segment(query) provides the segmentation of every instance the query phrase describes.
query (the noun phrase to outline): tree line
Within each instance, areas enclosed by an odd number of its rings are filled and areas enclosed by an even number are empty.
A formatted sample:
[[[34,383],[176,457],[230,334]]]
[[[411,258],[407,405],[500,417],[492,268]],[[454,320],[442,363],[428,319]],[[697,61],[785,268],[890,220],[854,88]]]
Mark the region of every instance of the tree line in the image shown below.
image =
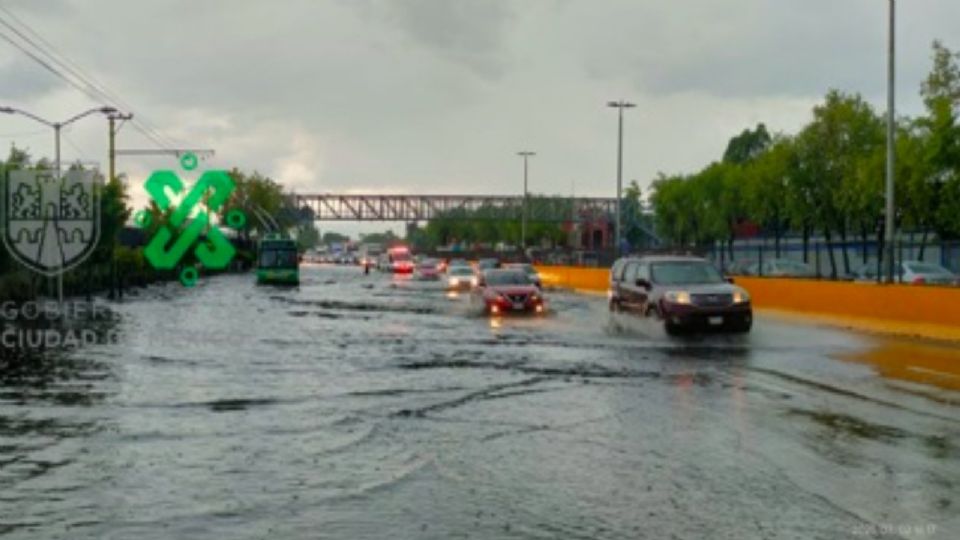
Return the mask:
[[[828,245],[840,242],[840,261],[829,248],[831,273],[850,272],[852,261],[859,257],[866,263],[869,242],[876,240],[882,246],[886,149],[886,121],[860,94],[831,90],[812,110],[812,119],[795,134],[769,133],[763,123],[730,139],[722,159],[693,174],[658,175],[652,185],[651,199],[658,233],[675,246],[709,246],[720,241],[733,257],[733,240],[746,223],[758,226],[763,236],[772,239],[779,257],[783,238],[790,233],[803,238],[803,258],[807,262],[811,236],[821,236]],[[920,259],[932,235],[942,239],[960,239],[960,56],[936,40],[933,45],[933,67],[919,89],[925,108],[923,116],[896,118],[895,177],[896,221],[899,229],[921,233]],[[855,240],[862,247],[855,253],[848,253],[847,244]]]
[[[429,249],[458,245],[466,249],[476,245],[494,246],[501,243],[516,248],[521,246],[523,236],[522,231],[521,208],[503,208],[490,205],[472,209],[462,208],[441,212],[422,227],[415,227],[408,230],[408,241],[418,248]],[[613,215],[579,215],[571,200],[567,197],[530,194],[527,201],[528,218],[526,233],[526,246],[553,248],[570,248],[571,228],[574,224],[585,221],[594,221],[612,226]],[[641,189],[635,181],[624,188],[622,207],[624,238],[630,246],[641,246],[649,239],[647,233],[653,226],[642,212]],[[557,215],[569,216],[567,220],[555,221]],[[537,217],[548,215],[554,218],[550,222]]]

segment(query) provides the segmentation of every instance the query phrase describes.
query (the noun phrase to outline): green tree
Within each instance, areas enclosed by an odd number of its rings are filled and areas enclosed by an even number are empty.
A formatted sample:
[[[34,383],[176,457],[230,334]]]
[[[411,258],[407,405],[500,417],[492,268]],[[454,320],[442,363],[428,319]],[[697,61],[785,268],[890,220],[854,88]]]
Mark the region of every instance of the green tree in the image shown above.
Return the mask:
[[[350,237],[339,233],[328,231],[323,234],[320,241],[324,244],[330,245],[331,244],[338,243],[342,244],[350,241]]]
[[[764,123],[759,123],[754,130],[746,129],[736,136],[730,139],[723,156],[723,162],[727,163],[742,164],[748,163],[763,154],[771,144],[773,140]]]
[[[631,181],[623,191],[622,202],[622,217],[623,235],[632,249],[645,248],[651,247],[649,233],[652,229],[651,224],[643,213],[642,196],[642,190],[636,181]]]
[[[380,244],[387,247],[400,241],[400,239],[392,230],[388,230],[382,233],[374,233],[361,235],[360,240],[364,243],[373,243]]]
[[[937,40],[933,44],[933,68],[920,88],[927,114],[914,123],[923,146],[913,158],[920,162],[917,168],[925,178],[914,175],[912,192],[918,192],[921,196],[933,194],[927,207],[930,218],[926,226],[935,230],[943,237],[955,237],[960,234],[960,153],[960,127],[957,120],[958,109],[960,105],[960,54],[954,53]]]
[[[832,277],[837,277],[839,269],[833,253],[833,235],[838,233],[843,243],[842,255],[845,272],[850,272],[850,264],[845,242],[850,226],[850,216],[860,211],[857,182],[858,168],[883,142],[882,122],[869,104],[858,95],[849,95],[832,89],[827,95],[823,103],[814,108],[814,120],[803,129],[798,137],[803,165],[809,183],[806,188],[812,197],[814,222],[823,233],[827,245]]]
[[[744,177],[743,202],[746,215],[765,230],[773,233],[776,257],[781,257],[781,240],[789,224],[788,193],[791,160],[795,151],[792,138],[782,136],[775,138],[768,150],[743,168]]]
[[[299,227],[301,223],[309,220],[303,209],[295,208],[292,197],[284,190],[282,185],[256,171],[251,174],[247,174],[234,167],[229,173],[235,184],[235,188],[224,208],[223,213],[236,209],[243,211],[248,217],[241,233],[246,239],[253,233],[259,235],[272,232],[285,234]]]
[[[320,242],[320,234],[315,225],[312,221],[304,221],[297,226],[297,232],[296,237],[299,251],[303,252],[307,250],[315,248]]]

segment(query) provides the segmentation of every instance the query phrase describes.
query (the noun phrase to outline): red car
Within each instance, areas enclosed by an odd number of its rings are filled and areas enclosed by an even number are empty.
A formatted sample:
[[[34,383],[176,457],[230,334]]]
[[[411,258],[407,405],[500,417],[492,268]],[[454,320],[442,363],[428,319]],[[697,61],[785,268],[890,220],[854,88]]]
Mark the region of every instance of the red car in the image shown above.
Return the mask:
[[[439,280],[441,271],[440,264],[438,261],[431,259],[423,259],[417,266],[415,274],[418,279],[425,280]]]
[[[484,314],[497,315],[512,313],[532,313],[541,314],[545,312],[547,306],[540,290],[523,270],[488,270],[482,273],[474,293],[476,298],[483,303]]]

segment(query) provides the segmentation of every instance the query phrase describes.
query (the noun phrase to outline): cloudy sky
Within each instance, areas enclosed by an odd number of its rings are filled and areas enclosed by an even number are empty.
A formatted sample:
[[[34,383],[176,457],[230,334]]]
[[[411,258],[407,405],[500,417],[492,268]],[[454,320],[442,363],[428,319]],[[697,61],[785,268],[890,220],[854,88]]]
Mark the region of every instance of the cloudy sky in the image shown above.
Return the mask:
[[[762,120],[774,131],[794,131],[808,119],[811,107],[832,87],[859,92],[884,111],[886,0],[287,0],[263,1],[217,0],[0,0],[0,21],[15,16],[130,106],[135,114],[177,145],[213,147],[217,155],[205,165],[260,170],[299,192],[369,192],[511,194],[522,190],[522,164],[515,151],[534,150],[529,188],[538,193],[613,196],[615,187],[616,112],[604,106],[609,99],[628,99],[639,106],[627,113],[624,176],[646,185],[659,172],[690,172],[719,157],[731,135]],[[917,90],[930,65],[930,43],[937,38],[960,50],[960,3],[956,0],[899,1],[898,109],[909,115],[921,111]],[[8,43],[0,39],[0,101],[57,120],[99,103],[57,78]],[[106,125],[101,119],[87,118],[65,133],[64,158],[98,162],[106,170]],[[52,135],[25,119],[0,117],[0,144],[27,146],[35,156],[52,154]],[[155,167],[175,167],[171,159],[123,157],[118,164],[136,183]],[[153,147],[152,142],[127,125],[118,137],[119,148]],[[0,25],[0,34],[18,38],[8,27]]]

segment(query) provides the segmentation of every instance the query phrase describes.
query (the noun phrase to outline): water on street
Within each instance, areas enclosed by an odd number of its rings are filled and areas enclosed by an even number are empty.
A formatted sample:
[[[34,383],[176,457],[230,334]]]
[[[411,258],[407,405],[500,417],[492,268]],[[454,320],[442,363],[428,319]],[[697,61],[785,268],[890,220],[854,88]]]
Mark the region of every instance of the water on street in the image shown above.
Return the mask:
[[[256,287],[248,274],[205,279],[193,290],[172,284],[149,288],[114,305],[121,342],[19,360],[0,373],[0,538],[347,538],[687,538],[694,539],[895,537],[952,539],[960,536],[960,394],[949,374],[896,378],[869,359],[884,347],[910,355],[911,345],[760,317],[750,336],[670,338],[651,325],[626,318],[611,319],[603,297],[554,292],[548,317],[491,319],[480,316],[465,295],[447,295],[440,286],[342,267],[304,266],[299,289]]]

